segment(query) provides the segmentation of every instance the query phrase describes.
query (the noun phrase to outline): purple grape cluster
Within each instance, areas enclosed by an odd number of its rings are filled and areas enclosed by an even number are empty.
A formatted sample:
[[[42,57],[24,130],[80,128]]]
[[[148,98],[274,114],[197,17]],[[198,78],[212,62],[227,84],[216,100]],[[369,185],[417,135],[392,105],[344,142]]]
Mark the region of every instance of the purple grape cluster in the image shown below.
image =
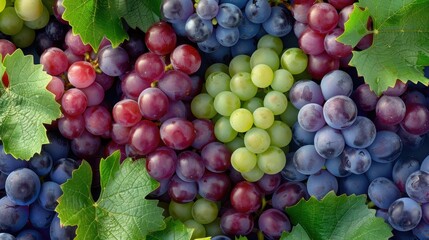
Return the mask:
[[[284,5],[272,6],[269,0],[201,0],[193,2],[192,0],[163,0],[161,7],[161,12],[164,20],[170,22],[175,29],[178,35],[186,37],[191,41],[196,43],[201,51],[216,59],[220,60],[226,54],[231,53],[232,57],[241,54],[245,54],[249,55],[256,50],[256,40],[261,36],[268,34],[279,37],[285,36],[292,31],[293,21],[290,11]]]

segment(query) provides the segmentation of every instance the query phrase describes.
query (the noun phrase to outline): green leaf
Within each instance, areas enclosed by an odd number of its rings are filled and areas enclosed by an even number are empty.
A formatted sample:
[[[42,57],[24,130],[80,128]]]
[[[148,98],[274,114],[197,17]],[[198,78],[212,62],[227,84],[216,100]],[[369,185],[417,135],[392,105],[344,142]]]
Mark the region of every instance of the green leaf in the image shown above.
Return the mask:
[[[100,163],[100,174],[102,189],[98,201],[94,202],[91,192],[92,170],[88,162],[83,161],[80,167],[73,172],[72,178],[62,185],[63,194],[58,201],[59,203],[56,209],[62,224],[67,225],[78,225],[76,240],[83,239],[99,240],[112,239],[143,239],[148,233],[161,230],[165,228],[165,224],[162,215],[163,209],[157,206],[157,200],[150,200],[144,199],[148,194],[158,187],[159,184],[149,176],[145,168],[145,161],[141,159],[134,161],[129,158],[119,165],[120,156],[120,152],[115,152],[106,159],[102,159]]]
[[[240,237],[235,237],[235,240],[248,240],[248,238],[244,236],[238,236]]]
[[[429,13],[429,0],[388,0],[384,1],[364,0],[360,0],[359,6],[365,8],[373,19],[374,33],[372,46],[362,51],[357,51],[353,52],[353,57],[350,64],[357,68],[358,74],[364,77],[366,83],[368,83],[371,89],[379,95],[389,87],[393,87],[397,79],[405,82],[409,80],[415,83],[420,82],[428,86],[429,79],[424,77],[423,72],[423,67],[429,65]],[[345,31],[339,39],[350,43],[358,41],[360,34],[356,34],[354,28],[361,29],[364,22],[366,23],[367,15],[362,13],[362,11],[355,9],[352,13],[349,21],[346,25]]]
[[[42,144],[49,143],[46,133],[46,130],[43,124],[49,124],[54,120],[61,116],[60,105],[56,102],[53,94],[46,89],[47,84],[51,81],[52,77],[42,70],[44,68],[39,64],[35,65],[32,55],[24,56],[23,50],[18,49],[11,55],[6,55],[2,64],[0,60],[0,77],[6,70],[9,80],[9,86],[7,87],[0,83],[0,138],[3,143],[5,152],[10,154],[17,158],[28,160],[36,153],[40,153]]]
[[[161,0],[82,0],[78,1],[74,0],[64,0],[63,3],[65,10],[63,14],[63,18],[68,21],[72,28],[74,34],[79,34],[85,44],[89,43],[95,51],[97,50],[104,36],[111,41],[113,47],[117,46],[129,37],[122,22],[122,18],[128,23],[131,28],[138,28],[144,31],[154,22],[159,21]]]
[[[285,231],[282,234],[280,240],[311,240],[311,239],[305,231],[303,227],[299,224],[295,226],[294,226],[291,232],[290,233]]]
[[[349,19],[345,24],[345,32],[340,36],[339,36],[337,40],[345,44],[355,47],[362,37],[372,32],[367,29],[367,25],[370,14],[367,8],[363,10],[359,8],[358,4],[354,4],[354,7]]]
[[[375,210],[369,209],[365,203],[366,199],[365,195],[338,196],[332,191],[319,201],[315,197],[311,197],[308,201],[302,200],[297,204],[285,210],[294,225],[301,224],[295,231],[296,225],[292,230],[291,234],[283,240],[296,239],[301,236],[305,237],[307,234],[307,239],[320,240],[324,239],[337,240],[345,239],[352,240],[361,240],[366,239],[370,240],[377,239],[387,239],[392,236],[391,229],[389,225],[381,218],[375,217]],[[297,230],[297,233],[292,233]]]
[[[186,227],[183,223],[178,220],[175,220],[171,217],[165,218],[166,228],[160,231],[149,233],[151,234],[147,236],[146,240],[163,240],[167,239],[176,240],[190,240],[192,236],[193,229],[190,229]]]

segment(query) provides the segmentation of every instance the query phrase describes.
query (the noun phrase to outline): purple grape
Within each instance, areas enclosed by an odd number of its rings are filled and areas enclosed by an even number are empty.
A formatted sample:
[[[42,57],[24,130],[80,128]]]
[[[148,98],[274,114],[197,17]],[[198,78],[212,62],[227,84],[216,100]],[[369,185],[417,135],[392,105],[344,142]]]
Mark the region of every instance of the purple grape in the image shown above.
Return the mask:
[[[389,131],[379,131],[376,136],[372,144],[366,148],[370,154],[373,160],[378,162],[383,163],[391,162],[397,159],[402,152],[403,147],[402,142],[400,138],[396,133]]]
[[[369,183],[368,179],[365,174],[358,174],[360,175],[355,174],[351,174],[351,175],[338,179],[339,190],[339,194],[344,193],[348,195],[349,195],[356,194],[354,195],[366,194],[368,190]]]
[[[201,151],[201,156],[204,163],[206,167],[209,171],[215,172],[217,173],[224,172],[230,168],[231,164],[230,159],[232,154],[228,147],[222,143],[218,142],[212,142],[204,146],[204,147]]]
[[[307,199],[309,195],[305,184],[301,182],[286,182],[279,185],[279,186],[275,191],[272,196],[272,199],[271,199],[273,207],[282,211],[287,207],[289,207],[295,205],[299,200],[304,199],[302,198]]]
[[[352,93],[353,89],[353,81],[349,74],[341,70],[335,70],[326,74],[322,79],[320,83],[321,90],[325,100],[327,100],[332,97],[339,95],[342,95],[350,97]]]
[[[296,82],[295,82],[291,88],[289,92],[289,98],[292,104],[298,109],[302,108],[305,104],[312,103],[316,103],[320,105],[323,105],[324,101],[323,95],[320,87],[318,84],[311,80],[300,80]]]
[[[342,152],[345,146],[345,142],[340,130],[334,129],[328,126],[325,126],[316,132],[314,139],[314,145],[317,152],[324,158],[328,159],[338,157]]]
[[[219,201],[226,197],[230,189],[230,185],[231,183],[229,177],[224,173],[215,173],[208,171],[206,171],[202,178],[198,182],[198,192],[202,197],[212,201]]]
[[[382,209],[388,209],[391,204],[397,199],[401,197],[401,193],[400,191],[392,181],[384,177],[378,177],[371,182],[368,188],[368,195],[372,202],[378,207]]]
[[[303,174],[308,175],[314,174],[321,170],[325,163],[325,159],[318,154],[314,146],[315,145],[307,145],[300,147],[295,153],[293,157],[293,162],[295,167],[297,171]]]
[[[391,204],[388,210],[389,217],[388,220],[391,226],[395,229],[399,231],[407,231],[411,230],[416,227],[419,223],[422,217],[422,211],[420,205],[415,201],[408,197],[404,197],[398,199]]]
[[[199,180],[204,174],[205,170],[205,166],[202,158],[198,153],[191,151],[184,151],[178,154],[177,160],[176,175],[182,180],[188,182],[195,182]]]
[[[18,205],[28,205],[34,202],[37,198],[39,194],[41,187],[39,176],[33,171],[27,168],[20,168],[12,172],[7,176],[5,184],[5,188],[6,194],[11,201]]]
[[[350,126],[341,130],[343,136],[346,144],[351,147],[358,148],[365,148],[371,145],[376,137],[377,131],[376,133],[376,128],[373,122],[369,118],[361,116],[357,116],[356,121]]]
[[[425,203],[429,202],[429,173],[424,171],[416,171],[409,175],[409,176],[406,181],[405,188],[408,195],[408,196],[417,202],[421,203]]]
[[[323,107],[323,112],[326,123],[333,128],[338,129],[345,129],[353,124],[357,117],[357,109],[356,105],[351,98],[342,95],[338,95],[331,98],[327,100]]]
[[[168,193],[172,200],[179,203],[185,203],[193,201],[197,195],[197,184],[194,182],[186,182],[182,180],[177,176],[173,176],[170,181],[168,187]]]
[[[344,150],[340,157],[345,170],[355,174],[362,174],[366,172],[370,167],[372,161],[370,153],[365,149],[359,149],[346,146]]]
[[[298,122],[302,128],[306,131],[311,132],[315,132],[322,128],[326,123],[323,114],[323,107],[315,103],[310,103],[305,105],[299,110],[298,117]]]
[[[259,217],[258,221],[258,225],[260,229],[267,237],[271,239],[275,239],[280,238],[280,237],[284,231],[289,232],[290,232],[292,227],[289,219],[285,214],[284,212],[277,209],[268,209],[263,212]]]
[[[118,76],[122,75],[129,69],[130,63],[128,54],[124,48],[120,47],[113,48],[112,46],[108,45],[100,50],[98,54],[98,60],[100,69],[106,74],[110,76]]]
[[[167,95],[169,99],[175,101],[182,100],[190,95],[192,91],[192,81],[190,77],[184,73],[180,71],[174,70],[170,70],[164,74],[162,78],[158,82],[158,87]]]
[[[306,184],[307,190],[310,196],[313,196],[320,200],[321,199],[329,192],[334,190],[335,194],[338,190],[338,183],[336,178],[326,170],[320,170],[320,171],[312,175],[310,175],[308,179]]]
[[[150,176],[157,180],[170,179],[174,174],[176,170],[177,158],[176,152],[172,149],[167,147],[160,147],[155,150],[146,156],[146,168]]]
[[[420,161],[417,159],[411,156],[404,156],[402,157],[401,157],[395,162],[392,173],[392,178],[394,182],[401,192],[405,192],[406,181],[411,174],[416,171],[420,169]]]

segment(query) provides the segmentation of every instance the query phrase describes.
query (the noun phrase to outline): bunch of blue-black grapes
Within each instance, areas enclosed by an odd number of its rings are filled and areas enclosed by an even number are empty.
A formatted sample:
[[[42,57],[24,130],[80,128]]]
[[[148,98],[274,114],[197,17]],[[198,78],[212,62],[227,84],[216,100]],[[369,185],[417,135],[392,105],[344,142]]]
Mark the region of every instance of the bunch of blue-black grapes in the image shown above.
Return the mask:
[[[165,21],[170,22],[179,36],[183,36],[196,43],[202,52],[212,54],[214,59],[218,61],[223,60],[221,56],[229,55],[233,57],[237,55],[244,54],[251,55],[256,49],[257,39],[262,36],[268,34],[279,37],[283,37],[292,31],[294,21],[291,13],[283,4],[271,4],[272,1],[264,0],[163,0],[161,7],[161,13]]]
[[[48,137],[51,143],[43,146],[41,153],[35,155],[28,161],[17,159],[10,155],[5,153],[3,145],[0,142],[0,239],[10,240],[19,239],[72,239],[76,236],[75,233],[76,227],[62,226],[55,210],[58,203],[57,200],[62,194],[61,184],[67,181],[72,175],[72,171],[78,167],[79,163],[68,156],[70,148],[69,141],[64,138],[58,132],[48,132]]]
[[[425,95],[426,87],[411,83],[407,84],[398,80],[394,87],[389,88],[379,97],[365,84],[355,85],[349,74],[341,70],[335,70],[325,75],[319,84],[312,80],[299,80],[292,87],[289,93],[290,102],[297,110],[297,121],[293,127],[293,138],[297,150],[290,153],[289,161],[283,172],[289,181],[305,181],[308,194],[321,200],[330,190],[340,194],[367,194],[368,199],[377,211],[377,216],[384,218],[394,229],[395,238],[403,239],[407,236],[411,238],[428,239],[429,225],[429,158],[427,134],[429,130],[429,111]]]

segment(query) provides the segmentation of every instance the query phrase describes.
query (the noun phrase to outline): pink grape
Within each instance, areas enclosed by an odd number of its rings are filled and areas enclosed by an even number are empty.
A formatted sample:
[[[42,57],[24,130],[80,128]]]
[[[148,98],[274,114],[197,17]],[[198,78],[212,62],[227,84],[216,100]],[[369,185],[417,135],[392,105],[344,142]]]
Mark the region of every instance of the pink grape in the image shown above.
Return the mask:
[[[85,88],[81,88],[81,91],[83,91],[87,97],[88,103],[87,101],[88,106],[95,106],[101,104],[104,99],[104,90],[102,86],[96,82],[93,82],[92,84]]]
[[[44,70],[51,75],[59,75],[67,71],[69,65],[67,56],[64,52],[64,51],[59,48],[53,47],[47,49],[41,54],[40,58],[40,62],[43,66]]]
[[[158,148],[146,156],[146,168],[150,176],[157,180],[170,179],[174,174],[176,170],[177,160],[177,156],[176,152],[172,149],[164,146]]]
[[[90,107],[87,108],[84,113],[85,125],[86,130],[92,134],[97,136],[108,137],[110,136],[110,134],[112,123],[112,118],[108,109],[103,106],[99,105],[98,106],[94,106]]]
[[[112,126],[111,136],[110,136],[113,141],[118,144],[125,144],[127,143],[129,138],[129,134],[131,129],[130,127],[126,127],[122,125],[117,123],[113,123]]]
[[[323,53],[325,51],[324,44],[325,34],[320,33],[313,30],[309,27],[307,27],[302,33],[299,38],[298,42],[301,49],[306,53],[311,55],[315,55]]]
[[[143,90],[140,95],[138,99],[138,107],[140,111],[141,115],[147,119],[154,120],[159,120],[167,113],[169,105],[169,100],[165,93],[158,88],[148,88]]]
[[[65,91],[65,88],[63,80],[55,76],[53,76],[51,80],[46,87],[46,89],[53,93],[55,96],[55,100],[58,101],[61,99]]]
[[[60,132],[65,138],[72,139],[79,137],[83,132],[85,129],[85,123],[84,118],[81,114],[75,117],[71,117],[66,115],[64,116],[58,120],[58,128]]]
[[[78,88],[84,88],[88,87],[94,82],[96,77],[96,73],[91,63],[83,61],[79,61],[74,63],[69,67],[67,75],[69,82],[74,86]]]
[[[196,49],[192,46],[188,44],[183,44],[178,46],[177,46],[173,51],[170,56],[170,60],[172,65],[174,69],[179,70],[189,75],[195,73],[200,68],[201,64],[201,57],[197,49]]]
[[[129,143],[137,152],[139,154],[144,155],[148,154],[153,151],[157,148],[160,142],[160,132],[156,123],[152,122],[148,120],[141,120],[140,122],[133,126],[130,132]]]
[[[151,87],[150,82],[143,80],[134,70],[132,71],[131,71],[125,75],[121,82],[121,88],[126,97],[137,101],[138,98],[141,92],[145,89]]]
[[[72,88],[66,91],[65,91],[61,100],[61,103],[62,109],[64,113],[70,116],[77,116],[83,114],[83,113],[87,107],[87,98],[84,92],[76,88]]]
[[[113,118],[115,122],[125,127],[131,127],[138,123],[142,118],[142,116],[140,112],[138,103],[134,100],[130,99],[125,99],[116,103],[113,108],[112,111]]]
[[[307,19],[308,21],[309,26],[314,30],[321,33],[327,33],[334,29],[336,25],[337,27],[339,17],[337,11],[331,4],[325,3],[321,2],[323,3],[317,3],[312,6],[311,7],[308,11]]]
[[[82,41],[81,37],[78,35],[74,35],[72,31],[72,29],[70,29],[67,33],[64,41],[65,43],[72,52],[76,55],[81,56],[92,51],[92,47],[88,44],[84,44]]]
[[[191,146],[195,138],[195,130],[192,122],[182,118],[171,118],[162,123],[160,129],[160,134],[161,138],[165,145],[172,148],[176,150],[182,150]]]

